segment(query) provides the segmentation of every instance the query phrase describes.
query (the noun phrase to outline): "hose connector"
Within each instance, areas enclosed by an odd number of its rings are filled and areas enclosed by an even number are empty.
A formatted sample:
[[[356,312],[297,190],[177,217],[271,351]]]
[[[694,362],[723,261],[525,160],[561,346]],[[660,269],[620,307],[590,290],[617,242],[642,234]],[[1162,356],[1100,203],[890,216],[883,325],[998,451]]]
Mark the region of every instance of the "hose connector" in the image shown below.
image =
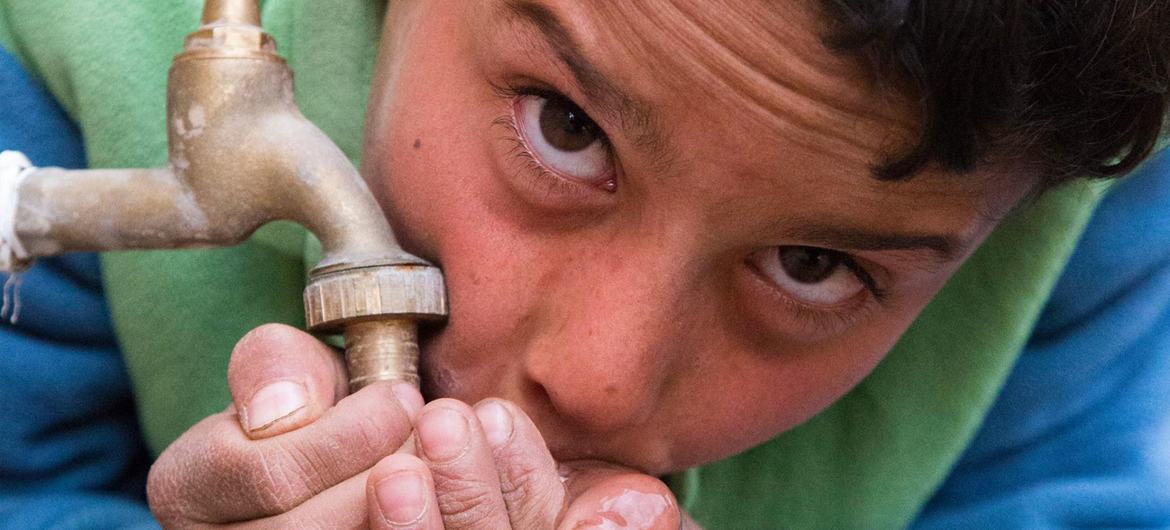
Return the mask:
[[[374,262],[312,276],[304,292],[306,322],[310,330],[317,332],[336,333],[344,330],[347,365],[352,392],[376,381],[397,380],[419,385],[417,330],[417,320],[439,321],[449,313],[443,277],[439,269],[430,265]]]

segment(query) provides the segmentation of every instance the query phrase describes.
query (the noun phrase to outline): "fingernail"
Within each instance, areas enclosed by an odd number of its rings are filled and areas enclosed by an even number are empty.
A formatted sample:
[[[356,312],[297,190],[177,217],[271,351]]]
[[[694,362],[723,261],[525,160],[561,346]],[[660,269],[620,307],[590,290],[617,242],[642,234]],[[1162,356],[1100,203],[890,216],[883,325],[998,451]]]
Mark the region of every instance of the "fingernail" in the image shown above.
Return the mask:
[[[245,411],[246,429],[250,432],[261,430],[290,415],[307,405],[308,398],[306,388],[302,385],[292,381],[278,381],[262,388],[253,395]]]
[[[476,413],[484,431],[485,436],[492,447],[499,447],[505,444],[512,434],[513,425],[511,414],[501,403],[494,401],[489,401],[477,407]]]
[[[407,525],[418,521],[422,518],[426,505],[428,490],[426,483],[420,474],[414,471],[401,471],[392,474],[375,484],[375,492],[382,516],[388,523],[396,525]]]
[[[434,462],[444,462],[451,461],[462,455],[468,444],[469,427],[466,418],[457,411],[441,407],[437,407],[425,413],[418,423],[418,432],[423,452],[428,459]]]
[[[400,405],[412,421],[416,418],[423,405],[423,400],[417,388],[410,384],[406,383],[396,383],[392,389]]]

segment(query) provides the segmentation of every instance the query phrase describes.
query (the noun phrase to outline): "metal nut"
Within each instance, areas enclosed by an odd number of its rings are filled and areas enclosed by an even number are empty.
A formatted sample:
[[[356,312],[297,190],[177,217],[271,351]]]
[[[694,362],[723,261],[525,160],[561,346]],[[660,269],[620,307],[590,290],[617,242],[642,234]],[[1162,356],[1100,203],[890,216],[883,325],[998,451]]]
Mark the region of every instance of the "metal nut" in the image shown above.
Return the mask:
[[[313,277],[304,292],[305,319],[309,329],[316,331],[336,331],[347,323],[381,317],[390,317],[432,320],[441,318],[449,314],[442,273],[434,266],[410,265],[388,265],[341,270]]]

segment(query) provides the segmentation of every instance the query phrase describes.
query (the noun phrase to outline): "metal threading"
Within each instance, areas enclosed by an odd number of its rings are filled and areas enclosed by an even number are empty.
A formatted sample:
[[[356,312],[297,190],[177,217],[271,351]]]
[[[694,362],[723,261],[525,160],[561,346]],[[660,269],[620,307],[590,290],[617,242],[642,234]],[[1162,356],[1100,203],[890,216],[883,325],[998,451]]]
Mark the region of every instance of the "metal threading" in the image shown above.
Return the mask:
[[[374,320],[348,323],[344,330],[346,349],[345,353],[347,368],[350,375],[350,391],[354,392],[377,381],[404,381],[419,386],[418,365],[419,354],[417,324],[413,319],[381,319]]]

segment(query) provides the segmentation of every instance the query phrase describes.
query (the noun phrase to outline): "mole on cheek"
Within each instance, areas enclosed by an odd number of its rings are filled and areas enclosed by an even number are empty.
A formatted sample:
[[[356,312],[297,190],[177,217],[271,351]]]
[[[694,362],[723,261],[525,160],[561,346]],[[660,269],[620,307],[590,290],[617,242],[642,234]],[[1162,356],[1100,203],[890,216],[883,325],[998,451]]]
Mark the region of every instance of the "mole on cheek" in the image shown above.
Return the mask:
[[[413,148],[415,149],[419,149],[421,146],[421,139],[415,139],[413,144]]]

